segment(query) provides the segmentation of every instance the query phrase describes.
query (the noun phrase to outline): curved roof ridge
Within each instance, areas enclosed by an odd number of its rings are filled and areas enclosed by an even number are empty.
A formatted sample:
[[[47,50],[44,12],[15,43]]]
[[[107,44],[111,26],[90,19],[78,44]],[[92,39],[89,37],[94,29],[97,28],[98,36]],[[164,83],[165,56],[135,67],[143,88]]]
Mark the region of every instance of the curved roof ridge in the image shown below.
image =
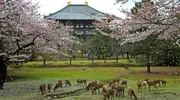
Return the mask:
[[[55,14],[63,10],[69,6],[66,6],[61,9],[53,13],[51,13],[48,15],[44,17],[46,17],[50,15],[51,15]]]
[[[69,15],[73,15],[71,14],[73,13],[69,12],[68,13],[69,10],[66,9],[72,9],[73,6],[77,7],[83,7],[83,6],[87,8],[88,10],[89,8],[89,12],[95,12],[99,15],[103,15],[104,17],[105,13],[101,12],[102,11],[97,10],[90,6],[85,4],[71,4],[69,5],[68,5],[61,9],[53,13],[48,14],[50,15],[44,16],[44,18],[49,18],[47,17],[54,19],[56,19],[58,16],[59,19],[63,18],[61,19],[66,19],[66,16],[70,17],[69,16],[64,13],[64,11],[67,11],[67,13],[68,14],[69,13]],[[79,17],[77,16],[79,16],[77,12],[75,17],[74,15],[75,19]],[[82,9],[82,13],[83,11],[85,9],[81,8]],[[87,19],[85,18],[86,17],[88,16],[84,16],[85,17],[83,19]],[[83,16],[82,16],[81,16],[78,18],[83,17]],[[71,17],[72,19],[74,18],[72,17]],[[65,15],[60,15],[63,14]],[[71,8],[68,8],[69,7]]]
[[[105,14],[105,13],[98,10],[88,5],[87,6],[100,13]]]

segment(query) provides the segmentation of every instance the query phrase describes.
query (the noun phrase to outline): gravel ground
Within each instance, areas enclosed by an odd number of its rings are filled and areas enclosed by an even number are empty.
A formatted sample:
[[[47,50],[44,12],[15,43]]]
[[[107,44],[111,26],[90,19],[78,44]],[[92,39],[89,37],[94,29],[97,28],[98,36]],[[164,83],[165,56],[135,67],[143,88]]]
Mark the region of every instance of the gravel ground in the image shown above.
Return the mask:
[[[100,94],[91,95],[91,91],[81,91],[78,93],[73,94],[75,95],[69,95],[64,98],[60,98],[54,99],[45,96],[48,95],[55,95],[55,96],[60,94],[66,92],[74,91],[85,87],[81,87],[74,82],[72,87],[65,87],[64,85],[63,92],[58,91],[54,93],[52,90],[51,93],[45,93],[47,94],[45,95],[41,95],[39,92],[39,85],[43,83],[44,84],[53,84],[53,88],[56,82],[57,84],[57,80],[49,80],[47,81],[37,81],[19,82],[13,82],[5,83],[4,90],[2,91],[0,91],[0,94],[4,93],[2,94],[4,95],[0,95],[0,100],[103,100],[103,96]],[[140,94],[143,95],[140,99],[139,97],[138,100],[180,100],[180,95],[179,93],[165,92],[159,93],[161,92],[151,92],[147,91],[143,93]],[[126,97],[117,98],[116,96],[114,100],[130,100],[127,96],[127,91],[126,89],[125,96]],[[138,97],[139,94],[136,92]]]
[[[57,80],[52,80],[54,81],[36,81],[20,82],[15,82],[5,83],[4,90],[2,91],[0,91],[0,100],[43,100],[41,99],[45,97],[45,95],[42,96],[40,92],[39,91],[39,85],[42,84],[42,83],[47,85],[48,84],[52,84],[52,86],[53,88],[56,82],[57,84]],[[82,88],[82,87],[76,85],[78,84],[74,83],[75,84],[71,87],[65,87],[64,85],[63,92],[65,92],[72,91]],[[46,93],[46,95],[50,94],[54,94],[54,93],[52,90],[50,93]],[[54,92],[58,94],[62,93],[62,92],[58,91]]]

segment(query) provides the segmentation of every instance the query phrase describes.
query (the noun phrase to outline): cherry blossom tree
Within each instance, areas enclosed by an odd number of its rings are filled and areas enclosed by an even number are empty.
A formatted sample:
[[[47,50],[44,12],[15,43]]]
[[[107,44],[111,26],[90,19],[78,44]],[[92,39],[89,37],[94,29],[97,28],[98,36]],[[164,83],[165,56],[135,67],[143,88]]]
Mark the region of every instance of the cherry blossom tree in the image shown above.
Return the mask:
[[[32,50],[35,50],[36,52],[47,53],[59,53],[60,48],[61,49],[71,49],[71,45],[72,45],[74,41],[73,42],[74,37],[69,34],[71,30],[71,27],[61,25],[61,24],[57,23],[53,20],[49,20],[43,19],[43,18],[38,12],[38,8],[39,8],[38,4],[35,4],[30,1],[24,0],[7,0],[1,5],[0,14],[0,63],[1,67],[0,74],[0,89],[3,89],[3,85],[4,83],[7,70],[5,63],[8,61],[16,61],[20,60],[21,61],[27,58],[31,55]]]
[[[145,39],[149,36],[151,35],[155,35],[160,39],[177,39],[176,44],[180,44],[179,39],[180,41],[180,1],[178,0],[140,0],[142,1],[136,0],[116,0],[116,3],[121,5],[119,9],[120,11],[126,15],[125,19],[118,18],[114,18],[112,22],[108,22],[108,20],[100,22],[101,23],[95,24],[102,30],[110,28],[112,31],[108,34],[109,36],[114,38],[118,38],[122,40],[121,44],[123,45],[124,44],[130,42],[134,43]],[[124,9],[123,4],[125,4],[129,2],[135,2],[135,7],[132,9]],[[150,72],[150,67],[148,67],[146,72]],[[111,15],[110,18],[112,17]]]
[[[159,38],[171,39],[172,38],[175,36],[180,37],[180,34],[178,34],[180,30],[180,1],[178,0],[155,0],[157,1],[151,0],[142,0],[142,2],[137,2],[134,4],[139,4],[139,6],[137,6],[135,13],[130,13],[132,12],[122,8],[119,10],[127,15],[127,18],[118,20],[116,24],[116,29],[118,28],[119,31],[116,31],[116,37],[123,38],[125,43],[128,42],[133,42],[145,39],[150,35],[153,34],[157,34]],[[122,3],[131,2],[135,1],[137,0],[130,1],[132,0],[116,0]]]

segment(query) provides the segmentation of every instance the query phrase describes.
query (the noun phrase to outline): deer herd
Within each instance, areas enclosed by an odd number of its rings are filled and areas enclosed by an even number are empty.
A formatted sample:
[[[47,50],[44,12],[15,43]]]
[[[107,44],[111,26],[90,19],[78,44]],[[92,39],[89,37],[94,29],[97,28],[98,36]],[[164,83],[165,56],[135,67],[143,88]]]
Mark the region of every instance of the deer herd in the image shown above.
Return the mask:
[[[80,79],[77,80],[77,84],[83,87],[87,87],[85,88],[88,92],[90,90],[92,91],[92,95],[96,94],[98,90],[99,95],[101,93],[103,96],[103,100],[113,100],[114,98],[114,96],[119,97],[122,95],[123,97],[124,95],[125,90],[128,86],[128,81],[126,80],[122,80],[120,83],[120,79],[117,78],[103,83],[101,82],[95,81],[89,82],[87,85],[87,80],[85,79],[80,80]],[[142,89],[146,90],[147,85],[150,92],[151,91],[151,87],[154,87],[157,91],[157,86],[155,85],[159,84],[159,88],[162,84],[163,87],[166,86],[166,80],[163,80],[161,79],[149,81],[149,79],[144,79],[146,80],[140,81],[138,79],[137,84],[137,88],[138,92],[142,92]],[[45,84],[41,84],[39,87],[39,92],[43,93],[42,94],[42,95],[45,94],[47,87],[48,92],[51,92],[51,90],[54,90],[54,92],[59,89],[61,91],[63,91],[63,82],[64,81],[60,80],[55,84],[54,88],[52,88],[52,84],[48,84],[46,88],[46,86]],[[131,99],[138,100],[136,95],[133,89],[129,88],[127,90],[128,94],[128,98],[130,97]],[[65,80],[64,82],[65,86],[72,86],[71,82],[69,80]]]

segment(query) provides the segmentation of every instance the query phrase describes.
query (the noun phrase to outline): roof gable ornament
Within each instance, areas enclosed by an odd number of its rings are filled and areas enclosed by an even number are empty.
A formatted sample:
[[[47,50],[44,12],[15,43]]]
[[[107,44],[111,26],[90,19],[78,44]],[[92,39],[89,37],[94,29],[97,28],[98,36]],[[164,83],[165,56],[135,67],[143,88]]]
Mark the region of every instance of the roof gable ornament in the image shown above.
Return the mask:
[[[86,0],[85,4],[88,5],[88,2]]]
[[[69,5],[70,5],[71,2],[70,1],[66,4]]]

